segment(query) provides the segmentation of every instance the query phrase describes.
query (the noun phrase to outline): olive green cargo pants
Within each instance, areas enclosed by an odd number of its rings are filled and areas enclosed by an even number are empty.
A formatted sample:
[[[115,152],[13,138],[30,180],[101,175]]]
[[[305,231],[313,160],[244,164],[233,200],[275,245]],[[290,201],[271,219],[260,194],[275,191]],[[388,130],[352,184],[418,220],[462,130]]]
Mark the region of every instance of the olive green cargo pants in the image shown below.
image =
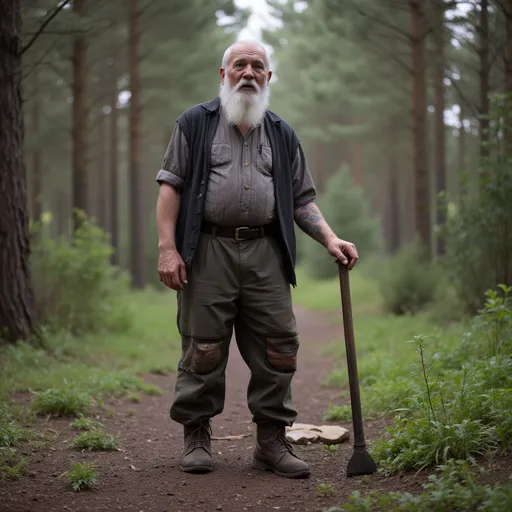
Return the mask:
[[[296,369],[298,345],[295,316],[292,308],[291,291],[284,269],[281,250],[276,239],[268,236],[252,240],[236,240],[202,233],[192,265],[187,271],[188,283],[183,291],[178,292],[178,326],[182,340],[182,354],[179,363],[174,399],[170,411],[171,418],[181,424],[188,425],[211,418],[223,412],[225,397],[225,372],[233,329],[239,350],[251,373],[247,392],[248,406],[255,422],[276,422],[286,426],[292,425],[298,415],[291,401],[291,382]]]

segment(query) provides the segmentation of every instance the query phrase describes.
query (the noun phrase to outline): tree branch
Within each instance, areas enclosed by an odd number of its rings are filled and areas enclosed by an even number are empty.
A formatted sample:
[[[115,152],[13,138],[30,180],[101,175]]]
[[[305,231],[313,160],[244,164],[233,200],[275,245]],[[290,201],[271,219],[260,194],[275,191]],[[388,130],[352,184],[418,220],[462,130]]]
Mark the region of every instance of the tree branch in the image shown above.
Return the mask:
[[[20,55],[23,55],[35,42],[42,33],[47,26],[57,15],[66,5],[70,3],[71,0],[64,0],[51,14],[41,25],[38,30],[33,36],[30,40],[21,50]]]
[[[369,19],[370,20],[378,23],[401,35],[403,39],[409,42],[411,41],[410,34],[404,31],[395,25],[390,23],[385,20],[369,14],[365,12],[359,7],[351,0],[346,0],[358,14]]]
[[[464,104],[469,108],[470,112],[474,115],[478,115],[478,111],[474,107],[466,98],[460,89],[456,81],[449,76],[445,76],[450,82],[450,83],[455,90],[457,94]]]

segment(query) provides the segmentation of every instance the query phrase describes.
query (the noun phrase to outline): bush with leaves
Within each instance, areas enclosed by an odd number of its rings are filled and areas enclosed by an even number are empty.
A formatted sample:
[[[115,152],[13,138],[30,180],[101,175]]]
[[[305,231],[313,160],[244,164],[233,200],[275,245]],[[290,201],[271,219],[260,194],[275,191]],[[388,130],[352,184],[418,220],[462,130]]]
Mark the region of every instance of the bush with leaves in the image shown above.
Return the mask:
[[[418,313],[433,301],[436,291],[438,273],[417,240],[403,247],[395,256],[382,262],[382,271],[379,277],[380,285],[384,306],[387,311],[397,315]]]
[[[328,180],[324,196],[318,201],[318,205],[327,221],[335,233],[342,238],[355,244],[361,259],[365,258],[379,250],[382,242],[380,229],[378,220],[370,215],[368,203],[362,188],[354,185],[348,166],[345,165]],[[334,263],[334,258],[314,240],[297,230],[300,258],[305,264],[310,274],[314,277],[322,279],[327,279],[336,275],[337,267]]]
[[[481,306],[485,290],[493,288],[499,283],[512,285],[512,148],[506,146],[512,135],[512,126],[507,124],[512,106],[504,95],[494,95],[491,99],[490,129],[488,145],[489,157],[481,164],[478,194],[470,196],[467,186],[463,188],[463,198],[458,208],[447,209],[447,220],[441,230],[447,244],[447,251],[443,264],[448,271],[450,280],[456,288],[460,299],[469,313],[474,315]]]
[[[64,237],[52,238],[48,232],[48,220],[32,225],[32,246],[31,265],[36,305],[36,312],[39,324],[52,331],[64,329],[76,334],[99,331],[103,329],[122,330],[128,327],[130,315],[125,306],[119,299],[130,289],[127,277],[110,264],[109,259],[112,250],[107,235],[91,220],[82,215],[80,225],[71,238]]]
[[[474,321],[471,335],[462,337],[458,347],[440,348],[433,354],[428,348],[428,341],[425,336],[416,336],[414,340],[418,354],[419,371],[417,377],[423,382],[423,391],[411,395],[406,406],[396,410],[400,415],[395,418],[395,425],[387,429],[390,439],[377,441],[373,453],[383,472],[388,474],[416,469],[429,468],[455,460],[470,460],[498,450],[508,450],[512,445],[512,355],[510,337],[512,330],[512,287],[499,286],[500,293],[494,290],[488,291],[485,306]]]

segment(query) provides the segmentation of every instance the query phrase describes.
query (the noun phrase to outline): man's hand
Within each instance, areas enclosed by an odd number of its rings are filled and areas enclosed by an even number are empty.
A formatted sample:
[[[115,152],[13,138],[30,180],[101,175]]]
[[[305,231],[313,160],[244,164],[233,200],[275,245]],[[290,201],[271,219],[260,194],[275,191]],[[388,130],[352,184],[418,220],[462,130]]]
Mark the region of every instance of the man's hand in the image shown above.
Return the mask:
[[[347,241],[341,239],[335,236],[332,236],[326,240],[326,247],[329,253],[343,264],[348,265],[348,269],[351,270],[355,265],[358,259],[358,254],[356,248],[354,244]]]
[[[174,290],[183,290],[184,285],[187,284],[186,270],[185,265],[180,255],[176,249],[161,249],[160,252],[158,264],[158,270],[161,281],[168,287]]]

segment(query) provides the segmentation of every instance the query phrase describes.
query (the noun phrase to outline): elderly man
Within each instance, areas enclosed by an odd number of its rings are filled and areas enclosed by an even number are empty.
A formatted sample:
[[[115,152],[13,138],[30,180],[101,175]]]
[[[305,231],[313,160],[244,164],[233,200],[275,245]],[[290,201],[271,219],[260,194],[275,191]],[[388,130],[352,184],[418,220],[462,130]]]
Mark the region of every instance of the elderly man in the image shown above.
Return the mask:
[[[268,53],[258,42],[239,41],[226,50],[220,71],[221,84],[219,97],[187,109],[178,119],[156,180],[160,185],[157,207],[157,224],[159,243],[158,269],[161,281],[168,287],[177,291],[178,307],[177,323],[182,340],[182,350],[170,417],[184,426],[184,449],[181,467],[182,471],[198,473],[212,471],[211,442],[211,418],[223,412],[225,396],[225,372],[233,329],[240,352],[251,373],[248,389],[248,404],[257,433],[252,468],[270,470],[283,477],[301,478],[310,476],[310,466],[295,455],[285,436],[285,427],[293,425],[297,415],[291,397],[291,382],[297,367],[298,338],[290,288],[296,284],[294,268],[296,250],[294,222],[306,233],[323,245],[330,254],[351,269],[359,258],[354,245],[337,237],[329,227],[315,203],[315,187],[298,138],[292,128],[279,116],[268,110],[270,72]]]

